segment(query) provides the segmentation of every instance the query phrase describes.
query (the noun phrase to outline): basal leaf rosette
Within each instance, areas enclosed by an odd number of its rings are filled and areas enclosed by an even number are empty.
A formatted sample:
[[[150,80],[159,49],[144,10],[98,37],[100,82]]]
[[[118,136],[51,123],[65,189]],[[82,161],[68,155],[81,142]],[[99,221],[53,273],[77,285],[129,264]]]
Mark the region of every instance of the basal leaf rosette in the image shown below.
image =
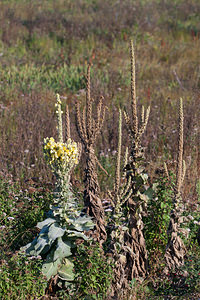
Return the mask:
[[[60,170],[68,170],[72,169],[74,165],[78,164],[78,150],[77,143],[73,141],[69,138],[66,143],[62,142],[56,142],[53,137],[49,138],[48,137],[44,139],[44,144],[43,149],[46,161],[52,169],[53,171]]]

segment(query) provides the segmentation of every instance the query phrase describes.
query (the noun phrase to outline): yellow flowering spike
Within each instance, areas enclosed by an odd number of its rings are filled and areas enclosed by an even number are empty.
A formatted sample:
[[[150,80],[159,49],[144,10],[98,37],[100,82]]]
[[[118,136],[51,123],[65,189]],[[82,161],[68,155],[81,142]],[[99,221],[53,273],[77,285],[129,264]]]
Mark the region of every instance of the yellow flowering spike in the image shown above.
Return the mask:
[[[44,140],[44,146],[43,148],[46,159],[49,164],[49,165],[59,168],[66,168],[70,169],[74,166],[73,165],[78,163],[78,148],[76,143],[71,141],[71,139],[66,142],[68,143],[59,142],[55,142],[53,138],[47,138],[45,139]]]

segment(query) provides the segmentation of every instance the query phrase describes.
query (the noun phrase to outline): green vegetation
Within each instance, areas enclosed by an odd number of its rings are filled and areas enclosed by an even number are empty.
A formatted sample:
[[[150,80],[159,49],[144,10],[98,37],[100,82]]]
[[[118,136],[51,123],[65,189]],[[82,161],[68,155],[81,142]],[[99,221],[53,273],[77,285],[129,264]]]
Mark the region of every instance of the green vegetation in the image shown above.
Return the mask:
[[[118,288],[120,299],[169,299],[198,299],[200,295],[200,247],[197,241],[199,227],[200,175],[199,171],[200,155],[199,121],[200,117],[199,100],[200,78],[199,72],[200,50],[200,0],[135,0],[108,0],[68,0],[46,1],[2,0],[0,6],[0,199],[0,299],[38,299],[54,297],[58,299],[111,299]],[[39,258],[36,252],[30,259],[19,254],[20,248],[36,240],[40,235],[37,225],[49,217],[48,212],[55,213],[56,200],[55,193],[58,177],[46,163],[42,148],[44,137],[56,137],[55,95],[58,91],[61,96],[63,115],[68,108],[71,121],[70,134],[76,142],[80,142],[76,127],[75,103],[79,105],[80,127],[85,125],[87,129],[84,134],[85,145],[78,165],[71,172],[70,192],[73,196],[65,195],[64,200],[72,198],[81,209],[83,204],[99,228],[98,234],[93,231],[86,234],[91,240],[83,242],[83,227],[78,231],[80,240],[75,237],[66,257],[70,254],[71,287],[54,277],[48,281],[42,274],[42,264],[48,251]],[[183,97],[184,125],[184,157],[187,168],[181,191],[183,209],[181,217],[180,236],[187,250],[184,265],[164,275],[166,246],[169,241],[169,226],[176,188],[176,171],[178,124],[178,108],[177,101]],[[137,145],[131,145],[123,112],[136,124],[130,112],[133,95],[129,92],[134,78],[130,76],[129,39],[133,40],[136,60],[135,70],[138,129],[144,124],[143,109],[151,108],[147,127]],[[130,228],[135,229],[133,219],[141,224],[138,236],[145,239],[146,247],[139,245],[140,252],[144,259],[143,275],[136,276],[138,268],[134,266],[135,277],[128,273],[126,265],[135,263],[132,252],[134,241]],[[123,158],[127,145],[132,156],[141,151],[142,160],[138,157],[124,168],[119,158],[119,151]],[[98,137],[90,149],[89,131],[99,127]],[[91,97],[88,98],[88,79],[86,75],[88,63],[91,67]],[[69,130],[67,121],[63,116],[63,134],[65,143]],[[122,112],[121,128],[122,134],[119,144],[119,108]],[[59,248],[57,235],[51,245],[54,252]],[[94,120],[89,118],[91,106],[94,111]],[[137,127],[131,138],[137,139]],[[111,197],[106,193],[114,187]],[[83,116],[86,97],[86,117]],[[132,203],[130,194],[138,204]],[[162,166],[165,161],[169,171]],[[98,235],[107,240],[103,243]],[[87,197],[88,190],[94,192]],[[65,210],[69,202],[64,201]],[[105,119],[102,113],[105,105]],[[102,208],[98,200],[104,203]],[[83,177],[88,181],[86,186]],[[103,125],[99,123],[104,118]]]

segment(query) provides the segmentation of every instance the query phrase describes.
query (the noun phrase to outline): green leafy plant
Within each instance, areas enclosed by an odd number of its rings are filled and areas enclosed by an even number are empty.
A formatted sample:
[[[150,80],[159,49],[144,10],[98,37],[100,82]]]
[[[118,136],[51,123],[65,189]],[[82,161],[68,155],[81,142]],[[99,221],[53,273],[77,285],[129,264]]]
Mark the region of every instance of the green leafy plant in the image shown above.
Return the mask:
[[[57,101],[56,105],[57,109],[57,126],[59,142],[55,142],[53,138],[46,138],[44,142],[44,153],[47,161],[57,179],[54,194],[54,204],[50,206],[50,210],[47,215],[47,219],[37,224],[37,228],[40,229],[40,233],[33,241],[21,249],[29,255],[34,256],[41,255],[44,260],[42,268],[43,273],[49,280],[52,276],[57,275],[57,281],[60,281],[60,286],[64,280],[66,286],[74,280],[74,265],[72,261],[73,248],[76,248],[76,240],[79,239],[88,240],[84,232],[93,228],[93,223],[91,218],[81,213],[78,207],[78,204],[71,190],[70,177],[70,171],[78,161],[79,156],[77,144],[69,138],[66,143],[63,143],[62,124],[62,114],[60,97],[57,94]]]
[[[42,274],[41,276],[41,260],[38,260],[35,256],[31,259],[25,257],[18,254],[14,254],[11,258],[5,257],[7,259],[1,260],[0,269],[0,298],[3,300],[8,300],[35,299],[44,296],[47,284],[46,280]]]
[[[0,217],[0,249],[3,249],[0,252],[0,258],[5,256],[4,254],[11,251],[15,251],[19,249],[19,247],[29,242],[33,238],[36,233],[36,229],[34,227],[37,223],[43,220],[44,214],[47,209],[48,209],[52,199],[52,196],[49,191],[42,190],[35,188],[29,187],[32,188],[34,192],[30,193],[26,190],[22,190],[17,183],[13,182],[12,177],[4,178],[0,176],[0,204],[1,208]]]
[[[172,208],[172,200],[173,190],[170,186],[168,179],[165,176],[161,175],[152,186],[152,194],[148,201],[147,210],[147,214],[144,218],[144,232],[146,244],[147,249],[149,253],[149,263],[151,267],[154,265],[154,267],[159,266],[156,264],[155,266],[155,258],[158,262],[163,255],[166,247],[168,238],[167,234],[167,230],[170,219],[170,212]]]
[[[80,298],[77,299],[83,299],[82,297],[86,297],[84,299],[104,299],[108,295],[111,290],[111,285],[113,277],[113,266],[110,260],[105,256],[103,251],[100,247],[98,243],[96,244],[91,244],[89,241],[84,244],[80,244],[77,248],[77,254],[74,260],[74,262],[76,273],[75,283],[76,289],[76,293]]]

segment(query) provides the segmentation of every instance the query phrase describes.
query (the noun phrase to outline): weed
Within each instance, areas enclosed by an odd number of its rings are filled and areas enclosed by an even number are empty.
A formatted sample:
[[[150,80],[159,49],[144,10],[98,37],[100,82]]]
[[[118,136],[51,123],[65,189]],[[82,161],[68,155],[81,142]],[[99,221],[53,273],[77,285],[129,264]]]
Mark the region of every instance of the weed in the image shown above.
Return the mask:
[[[81,300],[81,297],[85,297],[89,299],[105,299],[106,295],[109,295],[111,288],[111,284],[113,276],[112,270],[112,266],[107,257],[105,257],[102,250],[98,244],[92,245],[89,243],[85,245],[79,245],[77,252],[76,258],[74,262],[77,274],[76,281],[77,289],[77,293]]]
[[[45,295],[45,289],[47,285],[46,279],[41,275],[41,262],[36,258],[27,259],[15,253],[9,260],[8,257],[1,261],[0,268],[0,295],[1,299],[6,300],[14,299],[18,300],[27,299],[35,299],[35,297],[40,297]]]
[[[152,273],[152,268],[160,268],[161,261],[163,257],[167,243],[168,238],[167,234],[167,230],[170,219],[170,212],[172,208],[172,200],[173,190],[165,176],[160,174],[159,178],[155,181],[154,186],[152,190],[152,195],[148,203],[147,210],[147,216],[144,217],[144,225],[145,223],[144,232],[147,249],[149,253],[149,264]]]

